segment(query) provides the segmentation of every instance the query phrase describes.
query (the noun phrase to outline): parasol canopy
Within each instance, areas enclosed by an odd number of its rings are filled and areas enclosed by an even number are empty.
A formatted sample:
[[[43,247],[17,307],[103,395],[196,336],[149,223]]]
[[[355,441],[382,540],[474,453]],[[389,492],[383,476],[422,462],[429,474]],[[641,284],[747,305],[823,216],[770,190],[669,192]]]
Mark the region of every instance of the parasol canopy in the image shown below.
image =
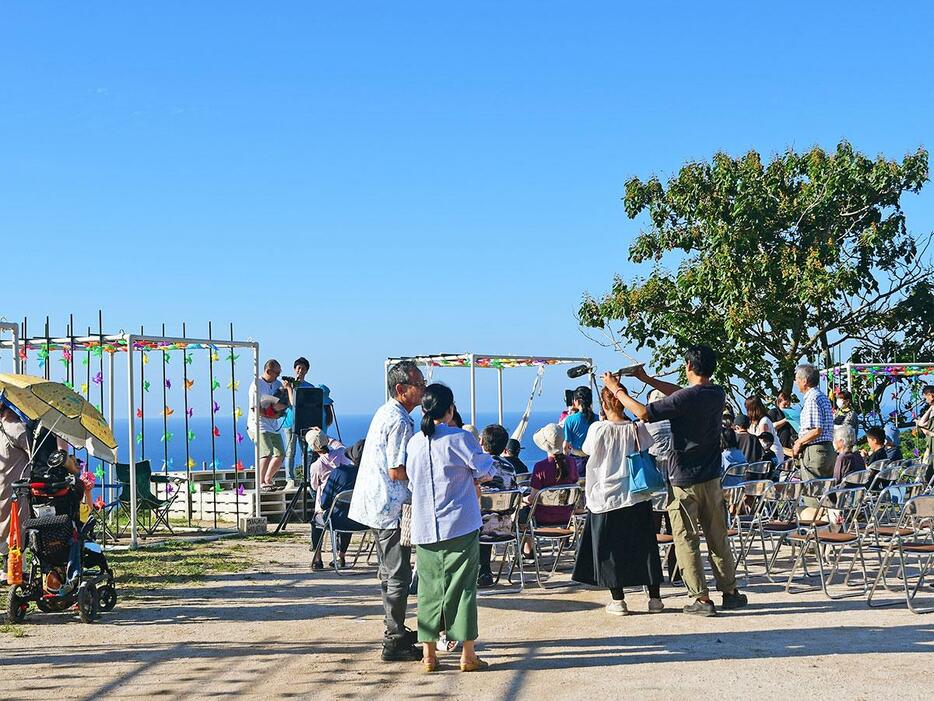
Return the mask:
[[[62,384],[34,376],[0,373],[0,396],[29,419],[38,422],[40,426],[76,447],[86,449],[91,456],[109,462],[115,462],[117,443],[110,428],[101,413],[81,396]]]

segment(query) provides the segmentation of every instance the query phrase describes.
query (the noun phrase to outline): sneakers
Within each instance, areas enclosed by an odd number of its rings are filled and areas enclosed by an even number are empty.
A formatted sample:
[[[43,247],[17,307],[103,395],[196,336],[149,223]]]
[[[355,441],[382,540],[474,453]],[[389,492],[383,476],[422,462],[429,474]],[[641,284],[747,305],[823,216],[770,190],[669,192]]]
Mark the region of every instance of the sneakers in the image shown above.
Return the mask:
[[[292,479],[287,479],[284,488],[287,490],[291,490],[296,488],[297,486],[296,482]]]
[[[620,616],[628,615],[629,611],[625,601],[617,601],[615,600],[606,606],[606,612],[611,615]]]
[[[725,610],[733,610],[741,608],[748,604],[748,598],[737,589],[732,593],[724,594],[721,608]]]
[[[692,604],[686,605],[683,609],[683,613],[693,615],[708,617],[716,616],[716,608],[712,601],[695,600]]]
[[[381,659],[385,662],[409,662],[420,661],[423,656],[423,651],[421,647],[413,645],[403,645],[399,646],[391,645],[384,645],[382,652]]]
[[[648,604],[648,609],[649,613],[658,613],[663,611],[665,607],[662,599],[658,598],[650,598]]]

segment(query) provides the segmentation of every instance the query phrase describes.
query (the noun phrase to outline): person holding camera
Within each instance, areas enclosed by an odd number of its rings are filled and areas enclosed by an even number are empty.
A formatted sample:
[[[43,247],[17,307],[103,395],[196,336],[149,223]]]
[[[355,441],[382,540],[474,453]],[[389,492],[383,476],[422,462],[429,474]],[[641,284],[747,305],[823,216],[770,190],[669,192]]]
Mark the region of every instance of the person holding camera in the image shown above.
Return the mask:
[[[284,394],[284,388],[278,378],[281,372],[281,365],[276,359],[270,359],[265,363],[263,374],[251,385],[249,395],[248,433],[251,439],[259,445],[259,473],[262,491],[271,491],[275,489],[274,479],[283,461],[285,450],[277,421],[283,415],[287,405],[287,398]],[[257,411],[259,414],[259,435],[255,436]]]
[[[683,613],[702,616],[716,616],[716,607],[710,598],[700,554],[700,533],[702,529],[708,548],[708,556],[718,588],[723,594],[722,609],[736,609],[747,605],[747,597],[737,590],[734,559],[727,537],[726,512],[721,484],[722,455],[720,447],[720,433],[726,396],[724,389],[710,382],[718,360],[713,350],[703,344],[689,347],[685,354],[685,372],[690,386],[685,388],[651,377],[640,366],[633,377],[664,393],[666,398],[645,405],[629,395],[616,376],[609,373],[603,376],[605,384],[627,409],[643,422],[670,420],[673,445],[668,461],[667,476],[669,497],[667,510],[671,521],[677,560],[682,569],[683,580],[694,602],[684,607]]]

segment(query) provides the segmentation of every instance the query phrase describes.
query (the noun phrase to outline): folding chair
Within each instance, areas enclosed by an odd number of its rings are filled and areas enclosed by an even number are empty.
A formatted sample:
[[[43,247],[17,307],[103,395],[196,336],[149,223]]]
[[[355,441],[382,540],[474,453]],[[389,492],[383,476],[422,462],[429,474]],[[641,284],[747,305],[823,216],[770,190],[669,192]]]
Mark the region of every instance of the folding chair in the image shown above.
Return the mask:
[[[169,523],[169,511],[182,492],[178,487],[186,481],[183,477],[168,476],[163,474],[152,474],[150,462],[146,459],[135,463],[137,513],[138,518],[143,514],[149,514],[149,525],[140,522],[147,535],[153,535],[161,523],[170,534],[175,534]],[[124,535],[131,519],[131,492],[130,465],[122,463],[114,463],[115,479],[121,489],[117,499],[104,507],[107,514],[114,514],[116,523],[114,531],[115,536]],[[150,484],[166,486],[167,499],[160,499],[152,491]],[[122,531],[119,526],[119,518],[122,513],[127,517],[127,525]],[[168,485],[175,485],[172,494],[168,494]]]
[[[727,532],[727,538],[733,552],[736,567],[742,564],[745,574],[744,586],[748,584],[749,578],[749,572],[746,560],[746,551],[744,544],[742,513],[745,506],[746,489],[743,484],[723,487],[723,499],[726,512]]]
[[[494,579],[495,584],[499,582],[511,548],[513,555],[508,580],[512,584],[512,570],[518,564],[520,579],[518,591],[522,591],[524,587],[524,572],[523,568],[519,518],[519,513],[524,495],[521,489],[498,491],[482,492],[480,496],[480,503],[481,515],[493,515],[510,518],[512,523],[511,532],[507,533],[480,534],[479,540],[480,546],[489,546],[493,548],[502,547],[502,556],[499,568]]]
[[[786,592],[795,593],[816,588],[801,588],[792,592],[792,584],[798,564],[804,566],[808,550],[814,548],[822,590],[829,599],[839,599],[866,595],[868,578],[862,552],[862,534],[859,527],[859,518],[866,492],[865,486],[830,490],[821,497],[815,515],[810,519],[811,525],[786,537],[801,546],[800,555],[794,561],[786,586]],[[843,578],[842,585],[849,586],[849,578],[858,561],[863,576],[860,590],[855,592],[831,593],[834,577],[840,570],[840,559],[847,548],[855,549],[850,565]],[[837,519],[841,527],[838,532],[827,528],[828,523]],[[828,550],[831,555],[826,564],[830,570],[825,572],[825,559]],[[833,514],[839,514],[839,519],[832,518]]]
[[[735,486],[740,484],[746,480],[745,474],[749,466],[748,463],[738,463],[727,467],[721,477],[721,482],[722,486],[727,487]]]
[[[574,518],[573,512],[566,526],[538,525],[535,516],[537,506],[566,507],[576,505],[581,489],[580,485],[559,485],[540,489],[534,496],[529,513],[529,517],[525,530],[525,534],[532,538],[534,546],[534,561],[537,584],[544,589],[546,581],[555,574],[562,552],[572,542],[575,532],[570,522]],[[543,579],[540,565],[541,553],[540,542],[546,543],[557,547],[552,568]]]
[[[898,573],[902,584],[907,606],[912,613],[921,614],[934,612],[934,606],[919,607],[914,604],[915,597],[922,587],[934,557],[934,501],[934,495],[922,495],[911,498],[906,504],[893,533],[885,548],[882,563],[867,597],[867,604],[872,607],[877,607],[891,605],[896,602],[873,603],[873,597],[880,582],[885,583],[887,571],[896,553],[898,557]],[[912,556],[917,557],[917,568],[916,581],[912,587],[908,559]]]
[[[670,554],[674,547],[674,538],[670,532],[656,532],[656,541],[659,548],[659,554],[664,568],[668,568],[668,561]],[[661,523],[664,528],[669,495],[667,490],[654,493],[652,497],[652,504],[653,512],[661,517]],[[676,560],[674,569],[669,572],[669,584],[678,584],[681,580],[675,581],[675,576],[679,573],[680,567]]]
[[[348,510],[353,496],[353,490],[344,490],[335,496],[325,516],[317,525],[327,530],[334,570],[339,575],[345,574],[347,570],[355,567],[370,538],[370,532],[368,528],[362,525],[358,528],[344,529],[337,528],[334,523],[334,511],[339,504]],[[353,561],[348,567],[340,564],[340,551],[339,544],[340,536],[349,534],[352,542],[354,534],[361,534],[362,538],[358,542],[353,557]],[[319,560],[323,549],[324,538],[323,533],[318,542],[313,561]]]
[[[746,481],[761,480],[771,479],[775,468],[774,464],[770,461],[761,461],[759,462],[749,463],[746,468],[744,476]]]

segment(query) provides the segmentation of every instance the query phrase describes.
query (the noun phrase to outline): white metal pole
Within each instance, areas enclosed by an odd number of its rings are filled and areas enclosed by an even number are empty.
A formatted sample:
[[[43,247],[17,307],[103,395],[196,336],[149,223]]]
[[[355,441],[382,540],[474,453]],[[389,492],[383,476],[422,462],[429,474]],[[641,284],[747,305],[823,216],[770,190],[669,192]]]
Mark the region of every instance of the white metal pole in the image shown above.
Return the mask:
[[[19,328],[18,324],[11,322],[0,322],[0,331],[9,331],[12,338],[11,346],[13,354],[13,363],[14,371],[17,375],[21,373],[21,362],[19,350]]]
[[[847,384],[847,388],[852,394],[852,367],[850,362],[846,362]]]
[[[385,402],[388,402],[391,396],[390,391],[388,385],[388,375],[391,361],[387,359],[384,363],[384,380]]]
[[[498,421],[501,426],[504,425],[503,395],[503,369],[501,368],[497,368],[498,398]]]
[[[131,335],[127,335],[127,376],[128,386],[127,390],[128,402],[128,458],[130,485],[130,512],[131,522],[130,527],[131,539],[130,546],[132,550],[138,546],[137,519],[137,484],[135,466],[135,414],[133,344],[135,338]]]
[[[473,353],[469,354],[470,370],[471,419],[471,423],[476,429],[476,368],[475,363],[476,357]]]
[[[109,364],[109,413],[110,427],[112,431],[115,429],[115,353],[110,353]],[[111,463],[108,468],[107,484],[111,485],[111,490],[114,483],[114,465]],[[106,503],[109,499],[110,494],[106,488],[102,488],[102,495]]]
[[[258,342],[253,345],[253,377],[251,381],[253,385],[252,390],[255,394],[254,399],[254,433],[255,437],[254,446],[254,463],[255,515],[260,518],[262,509],[262,503],[260,485],[260,418],[260,400],[258,383],[260,362],[259,353],[259,344]]]

